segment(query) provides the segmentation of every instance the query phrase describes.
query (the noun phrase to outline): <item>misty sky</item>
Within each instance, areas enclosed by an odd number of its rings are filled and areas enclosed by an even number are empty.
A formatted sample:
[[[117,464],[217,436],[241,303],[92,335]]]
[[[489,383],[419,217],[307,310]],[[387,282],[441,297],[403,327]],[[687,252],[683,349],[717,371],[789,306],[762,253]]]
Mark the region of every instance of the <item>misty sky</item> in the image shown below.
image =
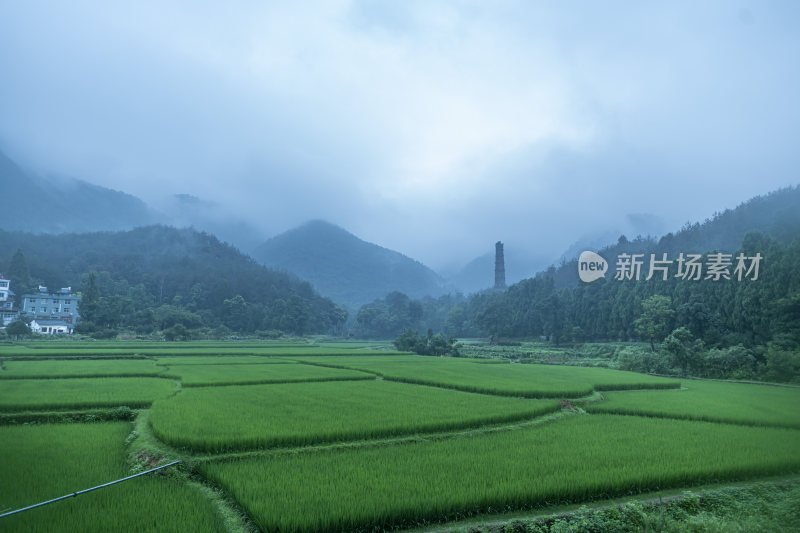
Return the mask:
[[[800,3],[792,1],[588,2],[477,1],[135,2],[0,0],[0,148],[26,167],[42,174],[64,174],[134,194],[159,208],[171,194],[188,193],[217,202],[271,236],[312,218],[324,218],[368,240],[402,252],[437,268],[445,268],[492,250],[496,239],[530,254],[556,258],[579,237],[613,231],[672,230],[757,195],[800,182]]]

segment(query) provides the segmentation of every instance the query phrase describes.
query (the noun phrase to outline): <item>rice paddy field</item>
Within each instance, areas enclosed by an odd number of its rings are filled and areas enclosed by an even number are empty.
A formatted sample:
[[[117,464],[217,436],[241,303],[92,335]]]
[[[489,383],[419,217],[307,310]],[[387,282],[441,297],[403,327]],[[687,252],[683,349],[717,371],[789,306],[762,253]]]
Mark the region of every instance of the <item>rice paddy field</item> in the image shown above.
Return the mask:
[[[112,376],[123,377],[152,376],[164,372],[165,368],[157,366],[154,361],[145,359],[129,359],[123,360],[101,359],[95,360],[85,359],[70,361],[61,360],[21,361],[6,361],[0,369],[0,379],[47,378],[72,377],[91,377]]]
[[[597,390],[655,389],[676,388],[680,386],[679,381],[635,373],[596,368],[547,365],[494,364],[486,366],[487,359],[432,358],[423,356],[383,357],[335,358],[301,358],[307,362],[323,365],[339,365],[348,368],[373,372],[387,379],[410,383],[424,384],[486,394],[543,398],[574,398],[588,395]],[[424,364],[425,372],[420,372],[420,364]]]
[[[155,436],[172,445],[207,452],[223,452],[240,449],[252,449],[309,444],[321,442],[356,440],[473,427],[532,418],[559,410],[562,405],[557,401],[485,396],[432,387],[373,380],[367,381],[286,384],[243,387],[196,388],[156,402],[151,409],[150,420]]]
[[[665,391],[630,391],[605,393],[604,401],[586,407],[592,413],[612,413],[709,421],[761,426],[787,427],[800,429],[800,387],[772,386],[745,383],[719,382],[703,380],[685,380],[680,389]]]
[[[0,465],[0,513],[61,496],[129,475],[124,443],[130,432],[129,423],[117,423],[51,424],[16,426],[0,426],[0,441],[2,445],[2,459]],[[224,524],[209,501],[201,492],[173,477],[166,476],[142,477],[26,512],[0,519],[0,531],[48,532],[57,531],[83,533],[94,531],[149,532],[153,531],[178,532],[192,531],[205,532],[224,532]]]
[[[147,407],[157,398],[163,398],[175,393],[176,383],[171,380],[156,378],[101,378],[30,379],[3,380],[0,384],[0,411],[15,411],[53,409],[65,409],[124,406],[133,407]]]
[[[391,351],[384,343],[351,341],[289,344],[269,342],[103,343],[50,342],[0,345],[0,513],[127,476],[148,466],[182,459],[179,466],[1,519],[0,531],[382,531],[507,512],[542,511],[559,504],[576,504],[700,485],[800,475],[800,387],[665,378],[599,368],[510,363],[506,360],[423,357]],[[135,415],[119,419],[111,409]]]
[[[237,364],[233,365],[215,364],[175,365],[169,367],[168,374],[179,378],[185,387],[214,386],[240,384],[252,384],[350,380],[367,379],[375,379],[372,375],[361,371],[324,367],[298,363],[291,361],[286,361],[281,364]]]
[[[267,531],[346,531],[377,526],[409,525],[443,516],[458,516],[511,506],[517,508],[586,499],[598,494],[609,496],[713,480],[736,479],[800,468],[800,433],[792,430],[751,428],[707,423],[599,415],[575,417],[529,429],[458,439],[355,450],[345,449],[305,454],[206,463],[200,468],[212,479],[229,488],[260,529]],[[769,448],[769,457],[758,457]]]

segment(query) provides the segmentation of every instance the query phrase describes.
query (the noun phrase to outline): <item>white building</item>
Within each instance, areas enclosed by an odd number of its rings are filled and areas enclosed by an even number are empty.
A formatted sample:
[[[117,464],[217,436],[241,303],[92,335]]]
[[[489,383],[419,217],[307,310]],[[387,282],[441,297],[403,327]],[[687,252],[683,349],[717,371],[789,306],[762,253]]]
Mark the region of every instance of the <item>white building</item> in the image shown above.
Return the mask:
[[[14,293],[10,289],[10,281],[1,274],[0,275],[0,326],[4,327],[19,317],[19,310],[14,307]]]
[[[72,334],[73,329],[72,325],[62,320],[34,319],[30,324],[31,331],[34,333],[38,333],[51,335],[56,334]]]

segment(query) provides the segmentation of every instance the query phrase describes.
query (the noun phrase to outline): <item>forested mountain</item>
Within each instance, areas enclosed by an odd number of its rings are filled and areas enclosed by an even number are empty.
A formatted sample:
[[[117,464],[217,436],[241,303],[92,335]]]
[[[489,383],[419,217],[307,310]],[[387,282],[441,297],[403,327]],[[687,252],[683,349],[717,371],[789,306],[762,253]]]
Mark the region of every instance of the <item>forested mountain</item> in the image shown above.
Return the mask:
[[[658,242],[644,239],[629,241],[623,237],[617,244],[599,251],[609,264],[605,278],[589,283],[578,282],[578,262],[573,261],[512,286],[505,293],[483,296],[485,302],[473,321],[492,335],[517,337],[544,336],[564,341],[575,338],[597,340],[643,338],[635,323],[643,311],[642,301],[656,295],[666,296],[672,315],[663,337],[674,328],[687,327],[695,337],[712,346],[763,345],[783,333],[799,334],[795,308],[800,297],[800,271],[796,267],[800,258],[800,187],[791,187],[751,199],[734,209],[725,211],[702,223],[687,225],[677,233],[664,236]],[[618,256],[643,253],[640,279],[615,279]],[[678,259],[681,254],[703,254],[699,261],[705,268],[698,280],[678,276]],[[708,265],[713,251],[730,254],[727,275],[730,279],[709,277]],[[760,254],[758,279],[745,274],[740,281],[735,271],[739,253],[750,259]],[[660,261],[665,255],[670,263],[666,281],[660,270],[648,281],[650,254]],[[744,265],[749,269],[753,261],[747,260]]]
[[[101,297],[95,316],[90,318],[104,329],[124,327],[143,332],[167,328],[178,324],[187,329],[224,326],[234,331],[279,330],[296,333],[327,332],[343,326],[347,313],[329,300],[317,295],[309,284],[260,265],[234,248],[205,233],[162,226],[150,226],[122,232],[103,232],[82,234],[36,235],[28,233],[0,231],[0,265],[12,281],[12,287],[18,294],[41,284],[56,289],[70,285],[75,291],[86,287],[90,273],[96,273],[96,283]],[[17,250],[21,251],[27,268],[19,267],[19,257],[11,264]]]
[[[702,223],[687,224],[680,230],[675,233],[669,233],[657,240],[638,237],[631,240],[621,236],[617,244],[596,251],[610,262],[609,268],[613,269],[615,258],[621,253],[667,254],[673,257],[680,253],[702,253],[716,251],[731,253],[740,246],[747,232],[756,231],[763,233],[782,243],[787,243],[800,236],[800,185],[778,190],[765,195],[752,198],[733,209],[727,209],[714,215]],[[546,274],[554,278],[556,287],[575,286],[579,283],[577,272],[577,260],[573,259]]]
[[[617,244],[599,251],[609,264],[606,276],[590,283],[578,282],[578,265],[575,261],[512,285],[505,291],[484,291],[467,299],[443,297],[413,302],[398,294],[362,307],[357,316],[357,325],[364,333],[377,336],[403,328],[442,331],[448,335],[465,336],[489,335],[495,338],[546,338],[557,344],[590,341],[649,341],[653,355],[626,362],[628,369],[650,372],[678,372],[711,377],[765,377],[772,380],[800,379],[800,253],[800,188],[794,187],[758,197],[699,224],[688,225],[675,234],[655,240],[621,238]],[[617,258],[624,254],[643,254],[639,277],[617,277]],[[689,275],[689,267],[678,259],[697,253],[698,275]],[[666,268],[649,273],[650,254],[665,262],[653,264]],[[660,353],[654,348],[663,341]]]
[[[5,200],[0,211],[0,229],[55,233],[127,229],[137,226],[151,224],[159,220],[159,215],[138,198],[121,192],[90,184],[80,180],[68,178],[47,179],[28,173],[0,151],[0,189]]]
[[[322,294],[341,304],[357,309],[360,305],[382,297],[393,291],[399,291],[411,297],[443,294],[444,282],[436,273],[422,264],[399,253],[362,240],[342,228],[324,221],[315,220],[272,238],[257,248],[252,255],[265,265],[292,273],[309,282]]]

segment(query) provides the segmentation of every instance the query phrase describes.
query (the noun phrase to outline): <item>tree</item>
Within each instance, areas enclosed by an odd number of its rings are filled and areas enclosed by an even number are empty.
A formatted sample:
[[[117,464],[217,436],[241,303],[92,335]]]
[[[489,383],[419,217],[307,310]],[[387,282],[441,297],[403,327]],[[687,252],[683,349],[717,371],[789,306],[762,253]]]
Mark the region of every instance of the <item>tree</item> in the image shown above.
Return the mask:
[[[308,330],[308,325],[311,319],[311,314],[306,303],[298,296],[292,295],[286,303],[286,312],[281,322],[281,330],[301,335]]]
[[[32,331],[28,325],[24,321],[20,320],[15,321],[10,323],[6,328],[6,332],[10,337],[15,338],[26,337],[31,335]]]
[[[18,306],[21,302],[22,294],[31,291],[31,280],[30,273],[27,261],[21,249],[18,248],[12,257],[10,261],[6,272],[17,295],[16,300]]]
[[[223,324],[233,330],[240,332],[244,332],[248,330],[248,304],[241,295],[237,295],[232,298],[223,300]]]
[[[30,280],[30,273],[27,261],[21,249],[18,248],[10,260],[7,272],[9,276],[17,280],[18,282],[27,284]]]
[[[394,342],[395,347],[399,350],[406,351],[412,351],[420,355],[427,355],[442,356],[447,355],[455,357],[460,356],[460,352],[455,345],[456,339],[452,337],[448,338],[443,334],[433,335],[433,331],[429,329],[426,337],[420,336],[418,332],[410,329],[405,329],[397,338]]]
[[[92,323],[97,317],[100,295],[96,280],[96,276],[94,272],[91,272],[78,305],[78,309],[81,319]]]
[[[393,342],[394,346],[401,351],[415,351],[421,340],[418,332],[406,328]]]
[[[681,368],[683,375],[688,375],[689,366],[697,366],[701,359],[701,355],[703,351],[702,341],[696,340],[688,329],[684,327],[680,327],[673,331],[663,342],[662,349],[670,358],[673,366],[678,366]]]
[[[664,338],[669,330],[674,313],[671,307],[671,303],[670,298],[660,295],[653,295],[642,302],[643,313],[640,316],[634,323],[635,331],[643,338],[647,338],[650,342],[652,351],[655,351],[655,340],[660,340]]]

